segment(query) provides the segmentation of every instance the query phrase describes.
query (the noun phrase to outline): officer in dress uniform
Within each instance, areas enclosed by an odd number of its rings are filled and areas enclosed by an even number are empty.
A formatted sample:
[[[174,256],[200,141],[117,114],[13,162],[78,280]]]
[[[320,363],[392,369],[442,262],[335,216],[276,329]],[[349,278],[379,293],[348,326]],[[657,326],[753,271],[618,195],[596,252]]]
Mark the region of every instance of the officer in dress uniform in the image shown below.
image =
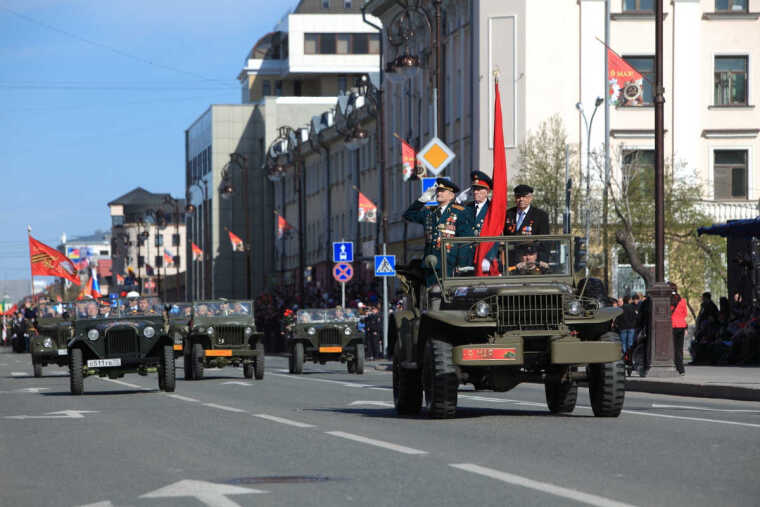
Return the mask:
[[[488,197],[489,193],[492,189],[492,182],[491,178],[481,171],[471,171],[471,185],[474,199],[466,205],[466,209],[470,215],[470,219],[473,225],[472,236],[479,236],[485,220],[491,201]],[[463,245],[460,249],[458,266],[472,266],[475,254],[476,244],[473,243],[468,245]]]
[[[505,222],[504,235],[539,235],[550,234],[548,214],[539,208],[531,205],[533,194],[533,188],[525,184],[519,184],[514,189],[514,193],[516,206],[507,210]]]
[[[441,239],[447,237],[472,236],[472,225],[471,214],[461,205],[457,204],[454,200],[459,188],[456,184],[445,178],[437,178],[436,184],[424,192],[406,211],[403,216],[408,221],[424,225],[425,240],[424,256],[433,255],[439,260],[436,268],[439,278],[441,275]],[[454,244],[447,244],[446,260],[448,276],[452,276],[457,262],[459,246]],[[435,273],[425,265],[425,271],[426,287],[431,288],[437,284]],[[435,195],[436,204],[426,205],[429,201],[433,200]]]

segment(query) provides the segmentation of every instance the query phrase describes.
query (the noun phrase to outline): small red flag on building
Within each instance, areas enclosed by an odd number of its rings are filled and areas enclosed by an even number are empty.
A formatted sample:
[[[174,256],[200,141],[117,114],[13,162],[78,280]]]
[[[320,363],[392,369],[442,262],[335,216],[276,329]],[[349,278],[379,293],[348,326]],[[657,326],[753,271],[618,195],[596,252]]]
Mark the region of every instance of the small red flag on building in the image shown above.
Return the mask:
[[[164,262],[167,264],[173,264],[173,257],[169,251],[165,248],[163,254]]]
[[[621,57],[609,48],[607,48],[608,72],[608,82],[609,86],[608,91],[608,99],[612,105],[633,106],[643,105],[643,75],[635,69]]]
[[[293,229],[293,227],[280,215],[278,215],[277,231],[277,235],[278,239],[282,239],[286,231]]]
[[[61,277],[66,279],[77,285],[81,285],[75,264],[61,252],[38,241],[29,235],[29,242],[31,269],[31,275]]]
[[[244,244],[241,238],[236,235],[233,232],[229,231],[228,232],[231,243],[232,250],[236,252],[244,252]]]
[[[367,222],[376,223],[377,213],[377,206],[361,192],[359,190],[358,195],[358,222]]]
[[[402,167],[402,171],[403,181],[407,181],[416,174],[420,178],[424,177],[426,173],[425,169],[417,162],[416,155],[416,150],[397,134],[394,133],[394,136],[398,138],[401,143]]]
[[[191,242],[191,246],[192,254],[193,261],[200,260],[202,260],[203,256],[203,250],[199,247],[193,242]]]
[[[123,276],[119,274],[116,274],[116,279],[117,285],[123,285],[125,280]]]

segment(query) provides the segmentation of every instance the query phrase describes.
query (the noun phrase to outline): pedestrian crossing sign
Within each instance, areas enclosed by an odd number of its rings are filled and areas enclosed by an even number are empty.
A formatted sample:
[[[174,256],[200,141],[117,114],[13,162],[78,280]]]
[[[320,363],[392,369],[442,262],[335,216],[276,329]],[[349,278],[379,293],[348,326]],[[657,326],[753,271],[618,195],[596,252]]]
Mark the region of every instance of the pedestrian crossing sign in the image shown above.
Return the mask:
[[[386,276],[391,277],[396,275],[395,264],[395,255],[375,255],[374,259],[375,271],[375,276]]]

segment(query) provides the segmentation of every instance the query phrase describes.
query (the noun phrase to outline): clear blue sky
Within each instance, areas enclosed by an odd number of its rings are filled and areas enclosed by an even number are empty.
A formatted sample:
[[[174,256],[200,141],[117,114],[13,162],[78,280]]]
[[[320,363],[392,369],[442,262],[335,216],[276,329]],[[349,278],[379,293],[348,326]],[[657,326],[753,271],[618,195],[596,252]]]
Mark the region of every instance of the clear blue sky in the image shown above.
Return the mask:
[[[72,237],[111,227],[106,203],[139,185],[154,192],[169,192],[175,196],[184,197],[184,131],[211,103],[240,103],[241,93],[236,78],[252,45],[273,27],[297,1],[243,0],[126,0],[0,0],[0,175],[3,189],[0,198],[0,279],[28,279],[30,275],[25,225],[31,224],[35,238],[56,245],[62,232]]]

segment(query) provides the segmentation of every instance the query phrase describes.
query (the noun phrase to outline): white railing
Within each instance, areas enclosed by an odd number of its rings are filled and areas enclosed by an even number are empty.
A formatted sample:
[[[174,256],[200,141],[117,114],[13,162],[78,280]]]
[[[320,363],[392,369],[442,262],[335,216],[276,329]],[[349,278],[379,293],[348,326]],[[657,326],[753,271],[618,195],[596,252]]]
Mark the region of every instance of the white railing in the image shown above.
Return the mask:
[[[758,202],[753,201],[735,202],[707,201],[701,201],[699,205],[702,210],[707,214],[712,217],[715,222],[724,222],[728,220],[755,218],[760,215]]]

